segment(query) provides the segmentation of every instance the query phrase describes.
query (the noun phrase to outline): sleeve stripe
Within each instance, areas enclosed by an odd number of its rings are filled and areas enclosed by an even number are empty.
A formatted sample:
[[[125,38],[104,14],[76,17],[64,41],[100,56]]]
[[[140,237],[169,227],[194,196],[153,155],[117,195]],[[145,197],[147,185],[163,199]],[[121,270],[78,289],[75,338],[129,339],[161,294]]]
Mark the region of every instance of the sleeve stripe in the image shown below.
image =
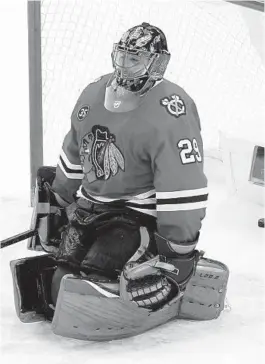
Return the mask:
[[[172,204],[189,204],[199,202],[207,201],[208,199],[208,194],[204,194],[206,195],[201,195],[185,197],[175,198],[171,198],[157,199],[157,205],[167,204],[171,205]]]
[[[76,173],[70,172],[70,173],[66,171],[66,170],[62,163],[64,162],[60,159],[59,158],[58,165],[66,177],[70,179],[77,179],[82,180],[84,176],[83,173]]]
[[[67,167],[67,166],[64,161],[62,157],[60,155],[59,159],[61,163],[61,164],[66,172],[72,174],[70,173],[74,173],[83,174],[83,173],[82,169],[77,170],[73,170]]]
[[[169,199],[174,198],[189,197],[203,195],[208,195],[208,187],[204,187],[206,188],[203,188],[191,190],[172,191],[168,192],[156,192],[156,195],[158,199]]]
[[[70,162],[67,156],[63,150],[62,148],[60,155],[60,157],[63,161],[65,166],[70,170],[78,171],[82,171],[82,169],[81,165],[73,164]]]
[[[157,211],[184,211],[200,209],[208,207],[207,206],[207,201],[202,201],[200,202],[189,203],[175,204],[165,204],[157,205]]]

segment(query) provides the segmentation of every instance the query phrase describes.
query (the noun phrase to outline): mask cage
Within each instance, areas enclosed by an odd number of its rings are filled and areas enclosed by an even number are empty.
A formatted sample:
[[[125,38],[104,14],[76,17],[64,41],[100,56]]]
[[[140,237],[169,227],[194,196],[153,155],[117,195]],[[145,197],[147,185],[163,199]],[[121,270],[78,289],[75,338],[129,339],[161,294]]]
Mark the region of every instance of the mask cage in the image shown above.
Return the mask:
[[[168,63],[170,59],[170,55],[166,50],[163,54],[146,51],[142,49],[133,49],[121,47],[118,43],[115,43],[113,47],[112,55],[112,62],[117,76],[124,80],[135,80],[145,78],[143,77],[149,78],[154,80],[158,80],[162,78],[165,72]]]

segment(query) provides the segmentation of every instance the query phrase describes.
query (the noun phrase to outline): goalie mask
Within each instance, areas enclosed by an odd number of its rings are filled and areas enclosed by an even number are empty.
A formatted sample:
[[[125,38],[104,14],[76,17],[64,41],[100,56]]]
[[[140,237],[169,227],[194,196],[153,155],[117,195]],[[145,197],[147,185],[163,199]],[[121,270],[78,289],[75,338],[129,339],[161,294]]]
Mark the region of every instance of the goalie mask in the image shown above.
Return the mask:
[[[114,71],[106,87],[105,102],[105,106],[109,111],[120,112],[125,112],[135,109],[140,103],[143,96],[158,82],[162,80],[170,58],[170,54],[168,51],[166,38],[163,32],[158,28],[147,23],[142,23],[141,25],[133,27],[126,32],[118,43],[114,43],[112,54],[112,60]]]

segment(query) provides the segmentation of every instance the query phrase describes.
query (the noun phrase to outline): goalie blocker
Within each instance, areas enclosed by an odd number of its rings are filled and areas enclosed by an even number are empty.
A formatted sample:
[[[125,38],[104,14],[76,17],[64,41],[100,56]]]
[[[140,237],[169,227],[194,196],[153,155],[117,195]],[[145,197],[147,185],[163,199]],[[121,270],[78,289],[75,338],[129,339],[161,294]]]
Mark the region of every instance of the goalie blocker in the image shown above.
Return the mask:
[[[30,250],[41,251],[45,251],[49,253],[55,253],[58,249],[61,238],[61,234],[64,227],[68,222],[65,209],[68,203],[62,199],[51,190],[51,186],[56,174],[56,167],[46,166],[41,166],[37,172],[36,183],[33,206],[34,207],[32,216],[30,230],[38,230],[38,234],[34,235],[33,237],[29,238],[27,248]]]
[[[67,274],[62,278],[55,310],[53,311],[50,290],[52,275],[56,267],[55,263],[50,254],[11,261],[11,268],[14,286],[14,298],[17,315],[22,322],[29,322],[47,320],[52,321],[51,327],[54,333],[66,337],[84,340],[104,341],[123,338],[139,334],[176,318],[195,320],[209,320],[218,318],[223,309],[229,273],[228,268],[221,262],[205,258],[200,253],[195,270],[184,291],[180,290],[178,285],[174,279],[175,268],[170,264],[164,262],[163,257],[158,256],[142,263],[138,261],[143,255],[147,232],[141,227],[142,244],[139,249],[125,266],[121,275],[117,280],[111,280],[103,276],[95,274],[90,274],[86,276]],[[174,287],[172,296],[164,303],[157,306],[143,304],[153,291],[157,291],[156,300],[160,301],[159,294],[163,292],[163,277],[167,277]],[[137,288],[137,282],[143,277],[149,277],[149,284]]]

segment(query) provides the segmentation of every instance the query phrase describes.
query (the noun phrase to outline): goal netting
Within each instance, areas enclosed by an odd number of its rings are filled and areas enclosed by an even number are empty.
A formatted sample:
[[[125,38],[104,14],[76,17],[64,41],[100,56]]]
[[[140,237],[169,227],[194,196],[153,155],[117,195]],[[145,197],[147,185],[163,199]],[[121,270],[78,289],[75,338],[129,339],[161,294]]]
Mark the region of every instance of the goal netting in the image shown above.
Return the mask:
[[[111,53],[113,43],[119,40],[125,30],[144,21],[155,25],[162,29],[167,36],[169,49],[172,55],[165,77],[181,86],[195,100],[200,115],[205,148],[207,155],[218,155],[219,143],[219,131],[235,136],[242,133],[248,138],[257,136],[262,120],[262,110],[264,83],[264,69],[259,51],[251,39],[251,30],[242,14],[243,8],[224,1],[128,0],[42,0],[41,4],[41,47],[42,69],[42,88],[44,147],[44,164],[56,164],[65,132],[69,130],[71,112],[79,95],[86,85],[102,74],[112,72]]]

